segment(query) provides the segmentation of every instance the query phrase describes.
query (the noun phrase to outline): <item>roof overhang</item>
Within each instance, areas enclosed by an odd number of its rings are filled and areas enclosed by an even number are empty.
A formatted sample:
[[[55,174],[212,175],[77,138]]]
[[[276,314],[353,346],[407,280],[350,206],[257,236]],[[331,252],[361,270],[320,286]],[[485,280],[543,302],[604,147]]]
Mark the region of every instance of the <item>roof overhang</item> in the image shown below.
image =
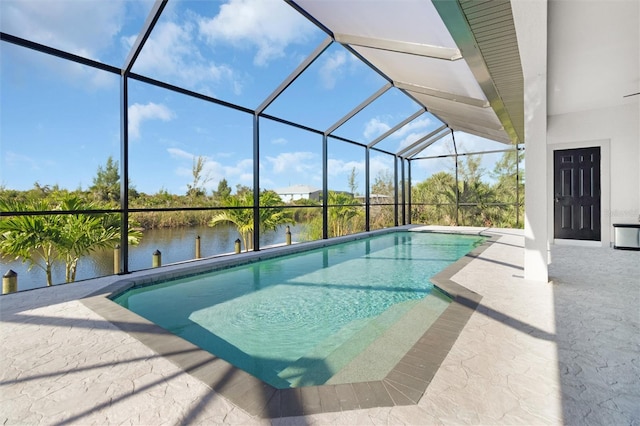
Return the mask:
[[[524,143],[523,77],[510,0],[483,2],[464,0],[410,0],[399,3],[393,0],[366,2],[355,0],[328,2],[313,0],[287,1],[335,39],[383,75],[396,87],[418,102],[450,128],[505,143]]]

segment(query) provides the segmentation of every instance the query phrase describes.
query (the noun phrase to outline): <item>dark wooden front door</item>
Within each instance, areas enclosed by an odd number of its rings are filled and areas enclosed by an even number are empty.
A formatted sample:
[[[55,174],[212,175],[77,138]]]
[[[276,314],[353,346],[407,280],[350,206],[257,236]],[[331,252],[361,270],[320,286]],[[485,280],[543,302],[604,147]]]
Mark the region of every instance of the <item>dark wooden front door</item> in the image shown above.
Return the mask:
[[[593,240],[600,241],[601,233],[600,147],[585,148],[554,151],[554,238],[561,239]]]

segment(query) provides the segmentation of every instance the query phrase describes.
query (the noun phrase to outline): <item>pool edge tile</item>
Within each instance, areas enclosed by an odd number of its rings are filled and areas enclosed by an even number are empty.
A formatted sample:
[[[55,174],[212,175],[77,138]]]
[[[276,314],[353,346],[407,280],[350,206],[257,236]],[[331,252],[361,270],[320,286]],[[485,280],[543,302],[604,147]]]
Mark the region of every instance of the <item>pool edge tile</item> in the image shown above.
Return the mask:
[[[382,381],[372,381],[368,382],[372,395],[376,402],[375,405],[377,407],[389,407],[394,405],[393,400]]]
[[[336,390],[334,385],[320,385],[322,386],[317,386],[320,398],[321,406],[324,412],[337,412],[341,411],[340,403],[337,395]]]
[[[300,388],[291,388],[287,389],[281,389],[279,393],[280,395],[280,417],[290,417],[299,416],[303,415],[303,408],[301,404],[301,399]]]
[[[380,381],[391,398],[395,406],[415,405],[416,403],[409,398],[389,382],[384,380]]]
[[[302,407],[303,415],[307,415],[316,414],[322,413],[321,399],[319,393],[318,386],[310,386],[308,387],[301,387],[300,390],[301,405]]]
[[[357,396],[353,388],[352,384],[339,384],[334,386],[340,405],[341,411],[359,409],[360,407]]]
[[[222,385],[219,384],[213,389],[252,415],[257,416],[264,412],[265,407],[268,407],[269,402],[277,391],[275,388],[247,373],[234,367],[234,372],[229,379],[228,388],[226,383]]]
[[[385,378],[383,382],[386,386],[390,386],[396,390],[400,394],[405,398],[411,402],[411,404],[417,404],[424,394],[424,390],[422,391],[411,388],[401,383],[396,382]],[[411,405],[409,404],[401,404],[404,405]]]

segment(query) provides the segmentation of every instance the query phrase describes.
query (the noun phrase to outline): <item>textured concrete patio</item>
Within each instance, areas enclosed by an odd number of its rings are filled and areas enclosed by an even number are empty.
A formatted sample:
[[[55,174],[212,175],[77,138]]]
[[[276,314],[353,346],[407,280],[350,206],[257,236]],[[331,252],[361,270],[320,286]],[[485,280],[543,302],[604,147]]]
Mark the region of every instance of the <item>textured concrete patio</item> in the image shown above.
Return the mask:
[[[46,289],[0,297],[1,326],[0,331],[0,424],[11,424],[373,424],[640,424],[640,252],[596,248],[552,246],[549,284],[524,281],[522,264],[524,239],[521,231],[490,229],[501,237],[453,277],[456,282],[483,297],[417,405],[366,408],[366,401],[356,401],[353,410],[270,420],[254,418],[203,383],[85,306],[80,299],[116,281],[117,276]]]

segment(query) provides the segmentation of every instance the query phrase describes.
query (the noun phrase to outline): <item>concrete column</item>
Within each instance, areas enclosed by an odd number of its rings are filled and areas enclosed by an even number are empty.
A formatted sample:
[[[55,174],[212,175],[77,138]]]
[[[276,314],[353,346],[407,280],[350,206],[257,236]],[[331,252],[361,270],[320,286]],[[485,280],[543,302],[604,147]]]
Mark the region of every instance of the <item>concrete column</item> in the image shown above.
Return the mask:
[[[548,282],[548,226],[547,207],[548,203],[547,184],[547,35],[547,0],[530,0],[511,3],[518,41],[524,79],[525,148],[525,172],[527,177],[525,191],[525,226],[524,277],[529,280]]]

